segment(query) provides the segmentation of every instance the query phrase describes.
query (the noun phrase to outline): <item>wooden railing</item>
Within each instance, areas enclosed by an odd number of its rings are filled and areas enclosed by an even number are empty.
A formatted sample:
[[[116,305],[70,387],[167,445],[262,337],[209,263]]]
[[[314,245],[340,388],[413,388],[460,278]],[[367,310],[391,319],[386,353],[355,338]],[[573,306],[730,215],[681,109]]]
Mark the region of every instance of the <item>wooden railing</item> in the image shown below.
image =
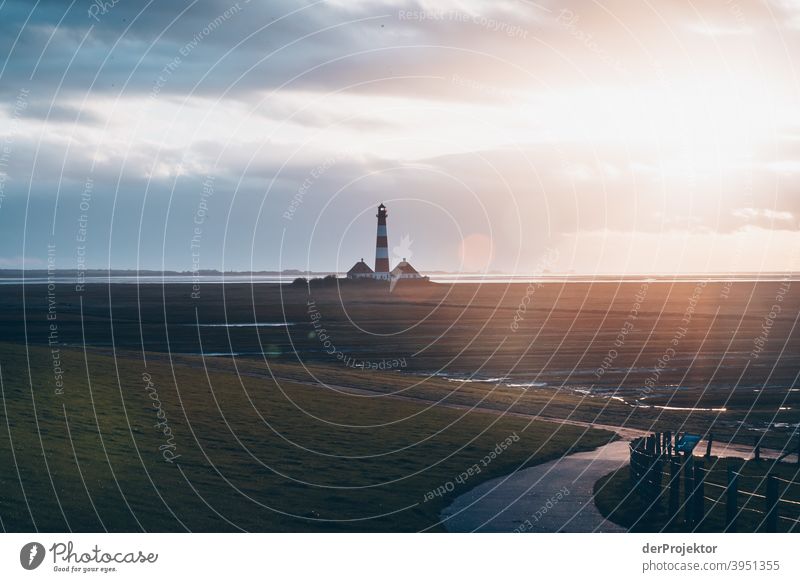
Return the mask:
[[[725,532],[737,532],[739,517],[746,512],[760,515],[758,531],[777,532],[780,520],[792,531],[800,531],[800,493],[800,482],[784,479],[773,473],[760,477],[744,475],[737,471],[733,461],[728,461],[726,484],[719,484],[706,479],[714,467],[706,468],[706,461],[710,461],[711,441],[707,440],[706,458],[689,453],[681,455],[674,450],[671,433],[665,432],[635,439],[630,444],[630,480],[632,492],[644,502],[648,513],[667,512],[666,527],[681,525],[689,529],[698,529],[718,505],[725,505]],[[751,490],[741,487],[744,479],[757,479],[761,482],[766,481],[764,494],[757,493],[758,484]],[[681,481],[683,481],[683,499],[681,499]]]

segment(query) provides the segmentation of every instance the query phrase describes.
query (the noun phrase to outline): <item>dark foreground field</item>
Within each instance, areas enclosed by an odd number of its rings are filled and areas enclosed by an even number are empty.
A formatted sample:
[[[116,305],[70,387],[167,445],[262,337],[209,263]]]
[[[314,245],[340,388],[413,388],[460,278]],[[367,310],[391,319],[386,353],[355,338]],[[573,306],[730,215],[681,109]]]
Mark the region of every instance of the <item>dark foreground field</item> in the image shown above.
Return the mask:
[[[393,290],[372,286],[202,285],[199,293],[189,285],[88,285],[80,292],[70,285],[0,286],[0,366],[3,401],[0,420],[0,518],[6,530],[288,530],[403,531],[438,528],[438,514],[446,501],[485,479],[609,440],[610,433],[583,428],[592,423],[652,430],[713,432],[716,438],[779,448],[794,446],[800,414],[797,318],[800,311],[800,290],[793,281],[697,283],[661,282],[399,286]],[[455,481],[513,433],[520,437],[477,474]],[[531,422],[534,415],[577,424]],[[445,498],[429,494],[439,487],[448,487]]]
[[[71,349],[59,352],[65,380],[63,393],[56,393],[50,349],[3,344],[2,349],[2,407],[0,411],[0,523],[5,531],[395,531],[440,530],[439,513],[448,500],[489,478],[608,442],[612,433],[475,411],[467,412],[397,400],[345,394],[328,388],[204,369],[199,357],[172,364],[159,359],[112,358]]]

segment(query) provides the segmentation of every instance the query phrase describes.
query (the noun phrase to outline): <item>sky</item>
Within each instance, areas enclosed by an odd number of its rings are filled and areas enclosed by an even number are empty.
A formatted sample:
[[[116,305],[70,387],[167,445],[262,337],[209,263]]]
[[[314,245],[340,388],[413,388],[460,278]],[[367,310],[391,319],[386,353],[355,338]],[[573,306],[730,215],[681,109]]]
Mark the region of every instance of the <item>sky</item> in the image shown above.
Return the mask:
[[[606,0],[469,0],[185,1],[5,1],[0,4],[0,268],[90,268],[345,271],[361,257],[373,264],[377,205],[386,203],[391,262],[406,258],[420,271],[601,274],[762,272],[800,270],[800,80],[793,55],[800,55],[800,0]]]

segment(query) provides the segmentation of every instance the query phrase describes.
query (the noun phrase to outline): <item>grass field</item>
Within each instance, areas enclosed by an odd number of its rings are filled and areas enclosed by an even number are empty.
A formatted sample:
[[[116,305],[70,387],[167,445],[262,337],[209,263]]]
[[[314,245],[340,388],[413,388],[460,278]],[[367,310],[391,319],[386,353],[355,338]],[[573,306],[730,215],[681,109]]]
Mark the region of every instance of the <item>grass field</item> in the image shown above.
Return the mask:
[[[746,461],[736,458],[718,458],[713,456],[704,463],[709,470],[704,491],[706,499],[705,505],[706,517],[698,526],[690,527],[685,524],[683,509],[678,520],[670,520],[667,512],[668,504],[668,494],[666,490],[669,479],[665,476],[662,484],[665,490],[657,505],[653,506],[642,501],[639,496],[631,493],[628,465],[611,473],[597,482],[595,486],[595,501],[598,508],[606,518],[635,532],[683,532],[688,531],[711,532],[722,532],[726,530],[726,500],[724,487],[727,483],[727,468],[729,464],[739,475],[739,513],[737,519],[737,532],[751,532],[764,531],[765,517],[766,474],[772,473],[784,480],[796,483],[800,482],[800,468],[797,464],[764,460],[760,462]],[[779,483],[779,509],[778,532],[800,532],[800,484]],[[684,504],[685,494],[683,479],[679,482],[680,504]]]
[[[425,382],[424,390],[407,388],[428,400],[447,395],[463,403],[503,409],[512,400],[521,412],[653,430],[713,432],[718,441],[733,440],[752,446],[757,438],[767,447],[779,449],[795,441],[800,421],[800,338],[795,329],[800,306],[800,286],[790,282],[715,282],[698,289],[697,283],[662,280],[644,284],[627,282],[526,284],[438,285],[388,291],[354,286],[311,288],[263,284],[204,285],[196,298],[190,285],[89,285],[79,294],[71,285],[57,285],[54,296],[60,344],[98,349],[157,352],[165,359],[187,354],[236,354],[236,364],[261,375],[269,374],[268,366],[284,366],[290,375],[299,363],[325,368],[334,382],[352,371],[327,352],[314,323],[318,322],[338,352],[369,362],[403,359],[405,380],[372,381],[392,374],[370,374],[358,382],[378,391],[436,373],[454,378],[502,378],[518,387],[508,387],[502,382]],[[46,345],[50,336],[49,299],[45,285],[0,287],[0,341],[21,345]],[[309,312],[308,301],[315,301],[315,314]],[[225,328],[224,323],[252,324]]]
[[[477,411],[467,412],[394,399],[349,394],[313,385],[205,369],[200,358],[185,358],[172,363],[154,356],[147,363],[131,354],[116,358],[74,350],[60,350],[58,364],[63,370],[63,394],[57,394],[51,349],[4,344],[0,346],[2,405],[0,414],[0,520],[5,531],[229,531],[394,531],[439,530],[438,516],[446,501],[491,477],[608,442],[613,434]],[[455,478],[477,463],[483,470],[458,484]],[[520,439],[492,457],[494,447],[514,434]],[[443,498],[428,493],[450,483],[454,486]]]

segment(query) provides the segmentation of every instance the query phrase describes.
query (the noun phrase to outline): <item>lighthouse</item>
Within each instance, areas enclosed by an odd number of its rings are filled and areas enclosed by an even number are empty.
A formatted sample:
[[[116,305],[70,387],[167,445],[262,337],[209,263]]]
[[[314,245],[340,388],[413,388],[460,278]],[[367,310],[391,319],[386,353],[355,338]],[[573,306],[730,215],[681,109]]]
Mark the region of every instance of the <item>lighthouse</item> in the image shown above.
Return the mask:
[[[381,203],[378,208],[377,221],[376,255],[375,264],[375,271],[374,275],[375,279],[390,279],[390,274],[388,248],[387,229],[386,222],[387,214],[385,205]]]
[[[402,280],[406,281],[403,285],[411,283],[428,283],[430,278],[422,275],[404,259],[390,272],[386,218],[388,216],[385,204],[381,203],[378,207],[377,220],[377,229],[375,263],[374,271],[365,263],[363,258],[352,267],[345,276],[349,280],[369,280],[390,281],[389,292],[393,291],[396,285]],[[405,249],[410,246],[411,240],[406,235],[400,245]],[[401,247],[395,247],[395,253]]]

